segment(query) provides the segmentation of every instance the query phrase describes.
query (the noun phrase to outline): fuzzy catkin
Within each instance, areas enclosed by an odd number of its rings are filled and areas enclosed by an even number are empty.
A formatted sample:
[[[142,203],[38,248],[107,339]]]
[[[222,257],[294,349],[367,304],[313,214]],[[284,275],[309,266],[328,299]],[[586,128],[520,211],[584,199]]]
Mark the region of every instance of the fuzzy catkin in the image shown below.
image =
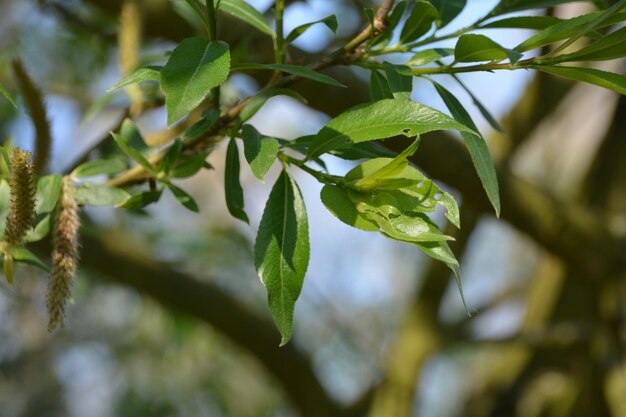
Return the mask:
[[[48,330],[51,332],[64,325],[65,308],[70,297],[73,279],[76,272],[79,253],[78,233],[79,225],[78,206],[75,199],[71,179],[66,177],[63,183],[62,194],[56,208],[56,220],[54,228],[53,241],[52,264],[47,296],[48,324]]]
[[[35,200],[36,190],[34,182],[34,169],[31,159],[31,153],[18,148],[13,148],[11,159],[10,194],[10,202],[5,231],[5,241],[10,246],[17,246],[21,244],[26,234],[30,228],[35,217]]]

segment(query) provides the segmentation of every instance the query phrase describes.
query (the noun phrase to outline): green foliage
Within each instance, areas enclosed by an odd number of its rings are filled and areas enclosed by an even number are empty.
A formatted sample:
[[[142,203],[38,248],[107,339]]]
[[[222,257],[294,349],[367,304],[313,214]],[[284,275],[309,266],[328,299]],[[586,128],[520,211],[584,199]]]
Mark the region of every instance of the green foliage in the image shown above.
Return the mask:
[[[285,344],[291,337],[294,308],[303,283],[309,260],[308,222],[304,202],[290,169],[300,168],[322,184],[321,199],[325,207],[344,224],[412,245],[451,269],[456,278],[463,299],[459,264],[447,243],[450,239],[429,216],[438,208],[443,209],[448,223],[460,228],[460,212],[455,199],[408,162],[418,150],[420,136],[432,131],[453,130],[461,134],[486,194],[497,215],[501,212],[497,172],[484,139],[461,100],[434,79],[441,74],[451,76],[467,93],[470,100],[494,129],[504,131],[494,116],[461,80],[464,72],[508,70],[535,70],[594,84],[626,95],[626,76],[579,65],[626,57],[626,29],[620,26],[626,19],[625,0],[620,0],[591,13],[569,19],[532,15],[504,16],[511,13],[556,6],[569,0],[502,0],[487,15],[467,27],[451,32],[445,27],[465,9],[466,0],[397,1],[383,24],[375,10],[364,10],[372,25],[355,39],[311,62],[291,61],[289,45],[315,24],[323,24],[335,33],[339,23],[334,15],[300,25],[285,36],[283,30],[284,2],[275,2],[274,30],[266,18],[244,0],[186,1],[180,3],[205,32],[177,43],[164,66],[142,66],[114,85],[109,92],[148,80],[160,85],[152,104],[164,104],[168,125],[181,122],[166,133],[173,139],[162,146],[148,146],[130,118],[111,136],[120,150],[75,166],[67,177],[57,174],[39,177],[36,195],[36,217],[24,241],[39,241],[50,233],[63,183],[68,184],[78,205],[106,205],[138,211],[159,201],[164,191],[171,192],[181,205],[194,212],[202,211],[194,198],[172,181],[193,176],[211,167],[206,161],[218,143],[228,138],[224,168],[225,203],[231,215],[250,224],[244,205],[238,140],[243,140],[243,155],[253,174],[262,184],[269,170],[279,161],[283,169],[270,194],[257,235],[254,254],[256,269],[267,291],[269,307]],[[305,104],[308,100],[290,87],[303,78],[335,87],[347,87],[323,71],[338,64],[369,70],[371,100],[341,112],[316,133],[290,141],[265,136],[247,123],[273,96],[289,96]],[[218,11],[229,14],[272,38],[275,62],[240,62],[242,54],[231,53],[231,46],[216,38]],[[232,73],[263,70],[272,72],[262,90],[233,104],[232,98],[222,99],[220,89]],[[412,100],[413,83],[416,76],[431,81],[450,115]],[[510,50],[483,33],[493,28],[524,28],[538,31]],[[3,148],[0,169],[0,220],[5,222],[9,205],[10,150]],[[44,265],[22,245],[3,252],[6,271],[12,273],[13,261]],[[328,172],[324,160],[327,155],[360,162],[343,177]],[[392,137],[408,137],[406,149],[399,154],[387,150],[380,142]],[[552,45],[549,52],[534,57],[526,52]],[[0,94],[16,105],[1,84]],[[337,94],[352,94],[351,90],[337,90]],[[441,46],[448,39],[455,48]]]

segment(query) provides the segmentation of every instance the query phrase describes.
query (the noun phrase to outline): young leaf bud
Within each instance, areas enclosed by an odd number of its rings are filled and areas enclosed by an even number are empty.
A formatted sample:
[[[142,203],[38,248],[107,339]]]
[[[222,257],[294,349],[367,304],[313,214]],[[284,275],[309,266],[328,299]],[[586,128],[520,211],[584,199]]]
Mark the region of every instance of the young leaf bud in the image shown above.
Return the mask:
[[[66,305],[71,293],[72,282],[76,271],[79,254],[78,232],[79,226],[78,206],[76,202],[70,177],[66,177],[63,184],[61,197],[57,203],[56,212],[56,218],[53,235],[53,243],[52,264],[47,297],[47,307],[49,319],[47,329],[51,332],[57,328],[63,326]]]

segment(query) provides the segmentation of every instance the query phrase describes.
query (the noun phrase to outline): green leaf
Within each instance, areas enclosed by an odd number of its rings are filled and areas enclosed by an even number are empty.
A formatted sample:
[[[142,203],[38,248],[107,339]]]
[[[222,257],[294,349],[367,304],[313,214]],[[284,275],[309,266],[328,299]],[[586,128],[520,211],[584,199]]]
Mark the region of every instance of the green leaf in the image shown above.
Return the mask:
[[[125,190],[118,188],[97,184],[87,183],[75,187],[74,194],[77,204],[97,206],[119,206],[128,200],[130,196]]]
[[[600,16],[601,12],[596,12],[562,21],[551,26],[535,34],[514,48],[515,51],[522,52],[528,51],[537,48],[574,36],[579,30],[595,19]]]
[[[409,215],[401,215],[389,217],[374,208],[361,204],[357,207],[366,218],[376,223],[383,234],[395,240],[406,242],[434,242],[450,240],[455,240],[449,236],[444,235],[439,229],[436,224],[425,215],[420,213]]]
[[[254,248],[256,269],[259,276],[268,293],[268,304],[274,320],[282,336],[281,346],[288,342],[292,334],[292,326],[295,303],[300,293],[309,261],[309,246],[308,223],[305,207],[299,188],[287,172],[283,171],[277,180],[271,192],[261,220]]]
[[[385,99],[392,99],[393,95],[391,91],[387,80],[385,76],[381,74],[378,70],[374,69],[371,71],[370,86],[370,94],[373,101]]]
[[[268,24],[262,14],[258,12],[255,8],[243,0],[221,0],[220,3],[219,10],[229,14],[248,23],[248,24],[262,32],[267,34],[274,38],[276,36],[274,32]]]
[[[619,74],[613,73],[591,68],[556,66],[542,66],[538,65],[531,67],[537,70],[568,78],[593,84],[612,90],[621,94],[626,95],[626,76]]]
[[[555,58],[559,61],[557,62],[574,61],[585,61],[608,60],[619,58],[626,56],[626,27],[622,27],[585,47],[573,53],[561,55]]]
[[[230,55],[228,43],[220,41],[211,41],[196,37],[183,40],[173,51],[167,63],[161,71],[161,87],[166,97],[166,106],[168,117],[168,124],[172,124],[197,107],[212,88],[217,87],[226,81],[230,72]]]
[[[44,176],[39,178],[37,185],[36,196],[36,206],[35,204],[36,213],[51,213],[55,208],[61,191],[63,178],[58,174]]]
[[[30,229],[27,233],[24,240],[29,243],[40,241],[48,235],[51,229],[51,213],[39,215],[35,220],[36,224],[32,229]]]
[[[183,143],[181,139],[176,139],[174,143],[172,144],[159,164],[159,172],[163,172],[167,178],[169,175],[170,171],[177,161],[181,154],[183,147]]]
[[[264,176],[274,163],[277,157],[280,145],[276,139],[269,137],[263,137],[253,126],[245,124],[242,128],[242,137],[244,144],[244,155],[249,164],[252,171],[259,181],[263,183]]]
[[[70,175],[76,177],[91,177],[101,175],[111,175],[116,174],[122,171],[126,168],[126,164],[124,161],[117,159],[101,159],[87,162],[80,165],[72,171]]]
[[[212,168],[205,161],[209,153],[210,152],[206,152],[196,155],[186,156],[184,155],[179,158],[177,162],[171,169],[169,174],[170,178],[187,178],[192,176],[199,172],[203,167]]]
[[[452,76],[458,83],[467,93],[471,98],[474,104],[479,110],[483,116],[491,126],[493,128],[501,133],[506,134],[505,130],[496,119],[482,103],[478,99],[472,92],[461,80],[456,74],[451,74]]]
[[[322,19],[312,22],[301,25],[293,29],[286,38],[285,41],[287,43],[291,43],[312,26],[316,24],[321,23],[325,25],[334,33],[336,33],[338,26],[337,19],[335,15],[329,15]]]
[[[294,90],[285,88],[270,88],[262,91],[250,99],[250,101],[242,110],[239,115],[239,119],[242,123],[248,120],[257,113],[270,98],[277,96],[288,96],[306,104],[307,100]]]
[[[388,62],[384,62],[383,65],[387,78],[388,84],[391,92],[394,98],[404,99],[409,100],[410,98],[413,86],[413,75],[411,69],[406,66],[392,64]]]
[[[512,63],[516,63],[523,55],[519,52],[505,48],[489,38],[483,35],[475,34],[466,34],[459,38],[455,47],[455,60],[459,62],[501,61],[508,58]]]
[[[37,267],[47,272],[50,270],[47,265],[33,253],[29,250],[23,247],[13,246],[14,247],[9,247],[8,252],[12,257],[16,261],[23,263],[29,264]]]
[[[196,138],[204,134],[212,128],[219,119],[220,114],[219,110],[211,108],[213,109],[208,109],[203,112],[201,119],[196,122],[190,127],[189,127],[182,136],[186,139],[191,139]]]
[[[244,196],[239,177],[240,173],[240,165],[238,148],[234,139],[231,139],[228,145],[226,156],[225,173],[225,194],[227,207],[232,216],[245,222],[249,223],[248,217],[244,210]]]
[[[543,30],[553,25],[563,21],[564,20],[551,16],[516,16],[514,17],[506,18],[490,22],[481,26],[480,29],[503,28],[528,29],[539,30]]]
[[[11,96],[6,90],[0,82],[0,94],[6,98],[15,109],[18,109],[18,107],[14,100]]]
[[[387,99],[355,106],[330,121],[316,136],[309,150],[308,159],[314,158],[329,151],[346,147],[352,143],[357,143],[388,138],[399,135],[410,137],[437,130],[446,130],[473,131],[446,115],[425,105],[405,100]]]
[[[441,23],[437,26],[443,27],[450,23],[451,21],[459,15],[464,8],[466,4],[466,0],[429,0],[437,10],[440,18]]]
[[[110,133],[122,151],[128,156],[135,161],[140,165],[148,172],[153,175],[157,174],[155,169],[149,161],[145,158],[141,152],[134,148],[130,146],[124,136],[116,134],[112,132]]]
[[[119,81],[106,91],[108,93],[112,92],[121,88],[134,84],[146,81],[160,81],[161,77],[161,67],[148,67],[144,68],[139,68],[129,75],[125,77]]]
[[[347,225],[366,231],[378,231],[379,227],[376,223],[366,218],[356,209],[356,205],[349,196],[347,191],[338,186],[332,185],[325,185],[322,189],[320,194],[321,200],[325,206],[334,216]]]
[[[315,71],[307,67],[287,64],[269,64],[247,63],[236,65],[236,69],[244,70],[249,69],[274,70],[292,74],[297,76],[337,87],[346,87],[345,85],[326,75]]]
[[[460,132],[467,147],[478,175],[497,216],[499,216],[501,207],[500,206],[499,187],[495,168],[484,139],[479,133]],[[477,131],[475,124],[468,113],[456,97],[439,84],[431,80],[437,91],[452,114],[454,118],[470,128]]]
[[[138,210],[143,208],[148,205],[158,201],[162,194],[162,190],[150,190],[135,195],[131,197],[127,200],[121,204],[116,207],[118,207],[133,210]]]
[[[354,144],[347,148],[335,150],[330,152],[333,156],[348,160],[354,160],[369,159],[381,157],[393,158],[398,154],[376,143],[370,142],[364,142],[362,143]]]
[[[197,213],[199,212],[199,208],[195,200],[187,193],[182,189],[170,183],[167,183],[167,187],[173,194],[179,203],[180,203],[185,207],[191,211]]]
[[[405,24],[400,36],[400,43],[404,44],[412,42],[416,40],[429,31],[434,21],[439,18],[438,12],[432,4],[427,1],[422,0],[418,0],[415,4],[408,19]]]
[[[409,59],[404,65],[412,67],[417,67],[425,65],[429,63],[434,62],[451,55],[454,53],[454,49],[448,48],[435,48],[423,50],[418,52]]]
[[[536,9],[552,7],[560,4],[572,2],[574,0],[501,0],[490,13],[490,16],[494,16],[514,12],[532,9]]]
[[[141,133],[135,124],[130,118],[126,118],[122,123],[119,133],[119,135],[123,137],[129,146],[142,153],[143,154],[147,153],[151,151],[150,147],[147,145]]]

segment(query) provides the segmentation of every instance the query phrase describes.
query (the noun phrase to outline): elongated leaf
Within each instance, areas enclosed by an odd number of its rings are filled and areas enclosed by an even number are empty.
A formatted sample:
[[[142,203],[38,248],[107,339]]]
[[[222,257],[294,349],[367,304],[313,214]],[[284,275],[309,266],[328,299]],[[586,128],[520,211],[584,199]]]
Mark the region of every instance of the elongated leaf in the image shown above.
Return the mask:
[[[151,67],[147,68],[140,68],[136,70],[132,73],[126,77],[119,81],[106,91],[108,92],[112,92],[118,89],[134,84],[141,82],[148,81],[160,81],[161,77],[160,67]]]
[[[186,130],[183,136],[185,138],[190,139],[198,137],[204,134],[210,130],[215,124],[218,121],[220,114],[219,110],[215,109],[208,109],[203,112],[201,119],[196,122],[190,127]]]
[[[271,89],[264,90],[255,95],[250,101],[242,110],[239,115],[239,119],[242,123],[248,120],[257,113],[270,98],[277,96],[288,96],[306,104],[307,100],[294,90],[285,88],[269,88]]]
[[[269,137],[263,137],[252,125],[244,125],[242,128],[242,137],[244,144],[244,153],[245,157],[248,162],[253,173],[260,182],[264,183],[264,176],[274,163],[277,157],[279,149],[279,144],[276,139]]]
[[[261,13],[256,10],[255,8],[243,0],[221,0],[220,3],[219,10],[229,14],[244,21],[258,30],[271,36],[272,37],[276,37],[275,33],[271,28]]]
[[[626,27],[622,27],[608,35],[573,53],[561,55],[557,58],[559,62],[572,61],[584,61],[609,60],[619,58],[626,56]]]
[[[488,197],[497,215],[499,217],[500,209],[499,187],[495,168],[484,139],[479,133],[461,132],[461,134],[467,147],[477,172]],[[473,121],[458,99],[442,86],[433,81],[434,86],[453,116],[462,123],[474,130],[477,131],[476,127]]]
[[[390,89],[389,84],[385,76],[381,74],[378,70],[374,69],[371,71],[370,86],[370,95],[373,101],[385,99],[392,99],[393,95]]]
[[[35,226],[27,232],[24,241],[30,243],[39,241],[46,237],[49,233],[51,229],[51,215],[52,214],[48,213],[37,216],[35,220]]]
[[[240,173],[240,165],[238,148],[234,139],[231,139],[228,145],[226,157],[225,174],[225,194],[227,207],[232,216],[245,222],[249,223],[248,217],[244,210],[244,196],[239,177]]]
[[[401,153],[384,165],[354,182],[354,187],[360,191],[365,191],[363,192],[371,191],[377,188],[379,183],[379,180],[394,176],[394,174],[401,172],[408,166],[407,158],[415,153],[419,147],[420,141],[419,137]]]
[[[271,192],[261,220],[254,248],[256,269],[259,276],[268,293],[268,304],[274,320],[282,336],[281,346],[287,343],[291,337],[293,316],[296,301],[300,293],[309,261],[309,246],[308,223],[305,207],[299,188],[287,172],[283,172],[277,180]]]
[[[61,190],[63,180],[61,175],[57,174],[44,176],[39,178],[37,185],[36,198],[36,206],[35,204],[36,213],[50,213],[55,209]]]
[[[439,27],[443,27],[450,23],[453,19],[457,17],[465,7],[466,3],[466,0],[429,0],[437,10],[439,14],[440,20]]]
[[[354,144],[347,148],[335,150],[330,152],[333,156],[348,160],[356,160],[377,158],[381,157],[394,158],[398,154],[376,143],[370,142],[364,142],[362,143]]]
[[[543,30],[555,24],[563,21],[564,20],[551,16],[517,16],[498,20],[497,20],[481,25],[481,29],[502,28],[526,29]]]
[[[322,202],[329,211],[342,222],[350,226],[367,231],[378,231],[379,227],[376,223],[366,218],[356,209],[356,205],[349,196],[346,190],[334,185],[325,185],[322,189],[320,194]]]
[[[74,193],[77,204],[97,206],[119,206],[128,200],[130,196],[125,190],[118,188],[105,186],[98,184],[87,183],[76,187]]]
[[[155,190],[153,191],[146,191],[135,195],[131,197],[123,203],[117,206],[119,207],[131,210],[138,210],[143,208],[148,205],[158,201],[162,194],[162,190]]]
[[[125,137],[111,132],[112,136],[122,151],[132,159],[135,161],[150,173],[156,176],[156,170],[152,165],[140,151],[129,145]]]
[[[451,74],[452,76],[458,83],[468,94],[471,98],[474,104],[479,110],[483,116],[492,127],[496,130],[504,134],[506,134],[505,130],[496,119],[489,111],[480,101],[473,93],[461,80],[456,74]]]
[[[0,82],[0,94],[6,98],[16,110],[18,107],[14,100]]]
[[[413,75],[410,68],[406,66],[392,64],[388,62],[384,62],[383,64],[390,90],[394,98],[404,99],[409,100],[411,95],[413,86]]]
[[[301,25],[293,29],[286,38],[284,42],[290,43],[297,39],[297,38],[312,26],[321,23],[328,27],[333,33],[336,33],[338,26],[337,19],[335,15],[330,15],[322,19],[312,22]]]
[[[183,147],[183,143],[181,139],[176,139],[174,143],[172,144],[159,164],[159,172],[163,172],[167,178],[171,169],[178,160],[181,154]]]
[[[473,131],[446,115],[425,105],[405,100],[387,99],[356,106],[346,111],[329,122],[316,136],[309,150],[308,159],[311,159],[331,150],[345,148],[350,144],[388,138],[394,136],[401,135],[412,137],[435,130],[455,130],[473,132]]]
[[[570,67],[560,66],[534,66],[531,68],[563,77],[585,82],[603,87],[617,92],[626,96],[626,76],[619,74],[613,73],[591,68]]]
[[[576,34],[579,30],[599,16],[602,12],[598,12],[580,16],[557,23],[537,33],[524,41],[514,48],[515,51],[522,52],[528,51],[537,48],[568,38]]]
[[[186,192],[182,189],[170,183],[167,183],[167,187],[173,194],[179,203],[191,211],[197,213],[199,212],[199,208],[195,200]]]
[[[406,66],[415,67],[425,65],[429,63],[434,62],[451,55],[454,54],[454,49],[448,48],[434,48],[432,49],[428,49],[418,52],[405,63]]]
[[[238,64],[236,68],[241,70],[250,69],[275,70],[295,75],[304,78],[330,85],[338,87],[346,87],[345,85],[330,77],[324,74],[322,74],[306,67],[296,65],[284,64],[269,64],[247,63],[242,64]]]
[[[168,123],[172,124],[197,107],[212,88],[217,87],[226,81],[230,71],[230,54],[228,44],[220,41],[209,41],[205,39],[196,37],[183,40],[173,51],[167,63],[161,71],[161,86],[166,98],[166,106],[168,117]]]
[[[459,62],[501,61],[508,58],[512,64],[516,62],[522,57],[521,53],[503,47],[486,36],[477,34],[466,34],[459,38],[455,47],[455,60]]]
[[[501,0],[492,11],[489,15],[495,16],[508,13],[532,9],[537,9],[550,7],[565,3],[572,2],[572,0]]]
[[[122,160],[116,159],[101,159],[97,160],[91,161],[82,164],[72,171],[71,175],[77,177],[89,177],[101,175],[109,175],[116,174],[124,170],[127,165]]]
[[[23,247],[13,246],[8,248],[8,252],[14,260],[23,263],[29,264],[37,267],[45,271],[49,271],[48,267],[42,260],[29,250]]]
[[[205,161],[209,153],[210,152],[205,152],[197,155],[181,156],[176,163],[169,173],[170,178],[187,178],[192,176],[199,172],[203,167],[209,169],[213,168]]]
[[[400,42],[404,44],[412,42],[416,40],[429,31],[434,21],[439,18],[439,13],[432,4],[427,1],[419,0],[415,4],[408,19],[407,20],[400,36]]]

